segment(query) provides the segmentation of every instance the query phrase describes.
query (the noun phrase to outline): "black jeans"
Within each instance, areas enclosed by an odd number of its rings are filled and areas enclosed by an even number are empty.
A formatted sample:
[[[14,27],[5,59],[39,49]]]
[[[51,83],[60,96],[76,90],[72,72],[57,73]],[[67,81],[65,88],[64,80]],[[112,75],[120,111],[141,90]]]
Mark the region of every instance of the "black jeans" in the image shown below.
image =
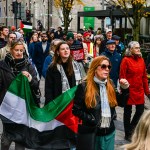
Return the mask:
[[[3,132],[1,142],[1,150],[9,150],[10,146],[12,142],[12,141],[5,136]],[[25,147],[17,143],[15,143],[15,150],[25,150]]]
[[[13,141],[9,138],[9,135],[7,135],[5,130],[5,126],[3,123],[3,132],[1,138],[1,150],[9,150],[10,146]],[[15,150],[25,150],[25,147],[19,144],[20,143],[15,143]]]
[[[140,118],[144,111],[144,104],[139,104],[141,105],[136,105],[136,110],[134,115],[133,116],[132,121],[131,119],[132,109],[132,105],[126,105],[124,108],[124,122],[125,136],[127,137],[131,137],[132,134],[135,128],[138,123],[138,122],[140,119]]]

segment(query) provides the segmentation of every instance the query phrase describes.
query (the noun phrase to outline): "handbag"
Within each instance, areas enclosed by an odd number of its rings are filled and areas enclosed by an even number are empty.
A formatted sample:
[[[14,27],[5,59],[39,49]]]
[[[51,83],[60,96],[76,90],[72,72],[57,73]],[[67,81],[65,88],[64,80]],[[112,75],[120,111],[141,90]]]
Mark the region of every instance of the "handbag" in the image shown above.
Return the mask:
[[[76,149],[79,150],[94,150],[95,148],[96,134],[97,128],[96,126],[94,127],[87,126],[80,124],[78,126],[77,142]]]
[[[117,100],[118,106],[123,107],[124,107],[128,104],[127,103],[129,96],[129,89],[126,89],[122,94],[118,94],[118,96]]]

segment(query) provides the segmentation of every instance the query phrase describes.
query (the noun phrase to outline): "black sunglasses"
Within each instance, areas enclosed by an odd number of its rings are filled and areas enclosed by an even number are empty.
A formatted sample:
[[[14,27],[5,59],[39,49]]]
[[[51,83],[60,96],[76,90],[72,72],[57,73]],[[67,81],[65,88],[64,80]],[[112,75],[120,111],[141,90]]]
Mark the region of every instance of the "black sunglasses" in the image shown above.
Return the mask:
[[[104,69],[108,68],[110,70],[112,66],[111,65],[107,65],[103,64],[98,66],[102,67],[100,68],[104,70]]]

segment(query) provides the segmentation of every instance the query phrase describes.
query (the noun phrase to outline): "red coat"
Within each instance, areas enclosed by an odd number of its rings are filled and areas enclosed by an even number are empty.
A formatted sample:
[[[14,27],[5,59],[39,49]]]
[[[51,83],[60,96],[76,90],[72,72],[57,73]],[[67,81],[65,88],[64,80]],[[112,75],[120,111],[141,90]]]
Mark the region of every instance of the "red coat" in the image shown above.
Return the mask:
[[[131,56],[129,57],[124,57],[121,63],[120,70],[120,79],[123,78],[127,79],[130,85],[129,88],[129,96],[128,103],[126,104],[131,105],[144,104],[144,92],[146,95],[150,93],[149,91],[147,75],[146,70],[145,63],[142,57],[137,57]]]

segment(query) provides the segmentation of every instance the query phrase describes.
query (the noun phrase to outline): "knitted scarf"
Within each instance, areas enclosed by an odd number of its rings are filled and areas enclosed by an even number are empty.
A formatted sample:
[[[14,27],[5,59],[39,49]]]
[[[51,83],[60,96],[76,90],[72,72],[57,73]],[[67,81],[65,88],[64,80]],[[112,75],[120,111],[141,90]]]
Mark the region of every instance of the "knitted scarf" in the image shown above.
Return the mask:
[[[27,61],[25,58],[18,59],[14,59],[12,55],[9,53],[7,53],[5,57],[5,61],[11,69],[14,74],[17,75],[19,72],[20,74],[21,69],[26,65]]]
[[[63,68],[62,65],[58,64],[57,63],[57,68],[59,71],[61,75],[62,87],[62,93],[63,93],[69,89],[70,89],[70,87],[67,77]],[[77,62],[73,61],[72,63],[75,76],[76,84],[77,85],[81,82],[82,78],[81,73],[79,68],[79,64],[78,66]]]
[[[106,87],[107,79],[104,81],[99,80],[98,78],[94,76],[94,80],[99,86],[100,92],[101,108],[102,116],[101,114],[100,127],[103,128],[108,128],[110,126],[111,114],[110,107],[109,105],[107,92]]]

